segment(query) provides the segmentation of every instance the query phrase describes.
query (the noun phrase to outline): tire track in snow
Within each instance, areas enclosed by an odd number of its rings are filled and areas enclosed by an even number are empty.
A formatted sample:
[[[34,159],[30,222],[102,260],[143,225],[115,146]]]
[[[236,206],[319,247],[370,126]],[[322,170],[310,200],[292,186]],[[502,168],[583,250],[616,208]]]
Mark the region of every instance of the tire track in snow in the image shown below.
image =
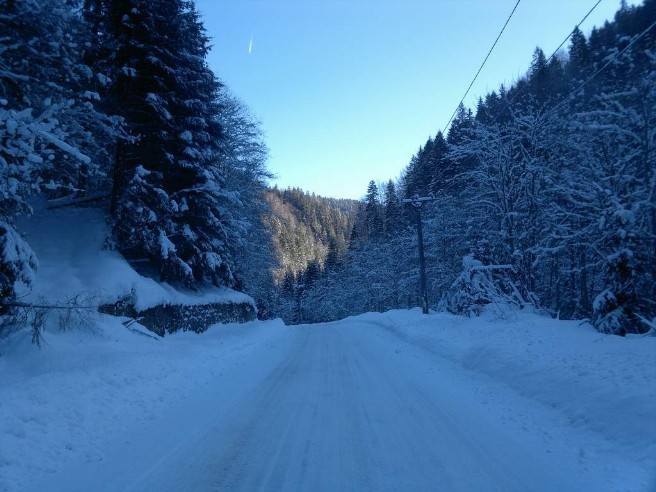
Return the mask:
[[[281,362],[206,430],[203,436],[179,451],[166,469],[157,470],[137,490],[229,490],[233,491],[286,490],[462,491],[475,490],[584,490],[569,484],[553,470],[540,443],[520,438],[487,414],[468,381],[422,351],[396,339],[387,326],[347,320],[339,323],[289,328],[294,339]],[[458,377],[463,387],[454,386],[451,376]]]

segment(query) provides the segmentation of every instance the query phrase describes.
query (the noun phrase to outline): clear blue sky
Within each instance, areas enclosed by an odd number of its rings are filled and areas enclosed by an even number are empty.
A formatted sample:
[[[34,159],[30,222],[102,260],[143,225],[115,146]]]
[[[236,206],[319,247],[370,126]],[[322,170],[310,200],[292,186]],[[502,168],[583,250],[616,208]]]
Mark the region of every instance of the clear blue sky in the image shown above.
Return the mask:
[[[325,196],[356,199],[364,195],[369,180],[382,181],[397,177],[419,145],[445,125],[517,0],[292,0],[196,0],[214,46],[209,60],[210,66],[261,122],[270,151],[269,169],[278,176],[274,181],[281,187],[294,186]],[[464,104],[473,108],[479,96],[515,79],[527,70],[535,46],[541,46],[548,57],[597,0],[522,0],[504,33]],[[621,0],[604,0],[581,27],[587,36],[592,27],[612,18]]]

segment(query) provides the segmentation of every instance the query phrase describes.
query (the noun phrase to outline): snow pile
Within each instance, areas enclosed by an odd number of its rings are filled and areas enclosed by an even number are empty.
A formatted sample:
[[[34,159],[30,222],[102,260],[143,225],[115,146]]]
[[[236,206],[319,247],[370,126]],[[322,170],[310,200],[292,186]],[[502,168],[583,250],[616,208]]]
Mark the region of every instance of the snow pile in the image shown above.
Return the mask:
[[[157,341],[126,330],[117,318],[103,316],[95,333],[82,330],[46,332],[40,351],[30,343],[29,333],[17,333],[0,342],[0,490],[65,490],[115,474],[117,482],[104,482],[104,490],[116,490],[119,483],[138,483],[142,477],[156,477],[178,454],[210,464],[206,472],[214,477],[216,456],[198,445],[207,433],[212,433],[212,449],[229,454],[247,441],[266,456],[279,455],[284,436],[313,429],[308,436],[295,436],[300,443],[326,444],[326,421],[344,427],[350,407],[358,410],[366,420],[367,443],[377,435],[395,435],[403,428],[429,426],[427,419],[409,426],[416,410],[431,402],[439,405],[434,419],[450,421],[462,436],[475,436],[490,450],[506,453],[505,445],[512,441],[514,453],[521,455],[523,442],[541,456],[539,463],[517,461],[517,467],[553,468],[563,481],[584,469],[600,480],[614,478],[604,490],[645,490],[644,483],[656,484],[654,461],[656,454],[656,338],[603,336],[590,327],[522,312],[513,319],[499,320],[485,313],[480,319],[441,314],[425,316],[416,310],[372,313],[325,325],[286,327],[279,321],[215,326],[202,335],[183,331]],[[264,436],[234,417],[250,401],[255,421],[273,419]],[[367,417],[372,405],[383,408],[381,401],[393,402],[394,416],[387,415],[383,430]],[[324,407],[335,410],[317,421],[311,420],[312,409]],[[434,456],[435,449],[453,451],[443,443],[421,450],[421,456]],[[584,490],[585,478],[577,477],[570,490]],[[184,462],[179,471],[171,467],[170,474],[185,478]],[[290,405],[308,411],[298,417]],[[479,459],[482,450],[461,460]],[[392,460],[396,449],[383,450]],[[441,454],[440,463],[456,458]],[[388,379],[391,373],[399,375],[392,385]],[[374,448],[364,447],[362,453],[375,453]],[[276,449],[258,448],[264,442]]]
[[[35,215],[21,218],[18,225],[37,256],[39,265],[33,286],[19,294],[25,301],[45,300],[49,303],[56,303],[82,294],[84,298],[93,298],[98,304],[112,303],[128,295],[134,296],[136,310],[141,311],[162,304],[184,304],[255,303],[250,296],[228,289],[213,288],[201,293],[179,291],[165,283],[159,283],[138,274],[118,252],[103,248],[109,232],[103,211],[96,208],[63,208],[47,210],[41,202],[35,206]]]
[[[250,364],[256,359],[265,365],[272,356],[271,345],[285,341],[288,331],[281,322],[251,323],[215,326],[202,335],[189,332],[176,333],[161,341],[137,335],[125,329],[117,318],[104,315],[102,325],[92,334],[87,331],[45,332],[41,350],[31,344],[29,334],[17,333],[0,343],[0,491],[10,491],[40,489],[31,482],[44,480],[72,463],[101,466],[115,448],[119,454],[129,440],[144,445],[143,453],[172,445],[167,439],[180,439],[215,412],[211,399],[224,400],[263,376],[256,371],[263,366]],[[123,463],[123,467],[144,465],[137,463]],[[158,437],[162,442],[152,441],[159,434],[167,434]],[[149,437],[139,439],[143,432]]]
[[[443,314],[421,315],[417,309],[411,312],[397,311],[380,314],[370,313],[364,317],[383,324],[398,337],[431,353],[507,386],[517,393],[562,413],[572,426],[589,429],[629,449],[637,461],[653,460],[656,454],[656,338],[634,335],[624,337],[601,335],[589,325],[576,321],[555,320],[529,312],[516,312],[514,319],[500,320],[487,312],[480,318],[467,318]]]

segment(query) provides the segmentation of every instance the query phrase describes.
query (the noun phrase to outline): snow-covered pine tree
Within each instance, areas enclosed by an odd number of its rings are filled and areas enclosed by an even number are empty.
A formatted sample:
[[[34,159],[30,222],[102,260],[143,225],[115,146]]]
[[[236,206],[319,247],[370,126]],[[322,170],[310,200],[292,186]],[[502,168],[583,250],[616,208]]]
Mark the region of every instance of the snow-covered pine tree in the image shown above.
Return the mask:
[[[104,38],[113,53],[112,94],[132,137],[123,141],[116,151],[113,199],[114,233],[117,246],[128,258],[147,259],[160,280],[189,288],[198,288],[204,284],[231,286],[235,284],[233,260],[234,237],[224,213],[225,204],[235,197],[227,192],[219,143],[223,137],[220,124],[216,117],[220,110],[218,100],[220,84],[205,62],[209,44],[193,2],[180,0],[115,0],[108,3]]]
[[[365,197],[364,210],[367,236],[369,240],[380,239],[383,235],[383,220],[379,192],[376,184],[373,180],[368,184],[366,199]]]
[[[442,189],[451,194],[457,194],[465,188],[467,183],[462,179],[462,174],[472,170],[475,166],[475,160],[461,156],[457,159],[452,158],[450,154],[450,150],[461,145],[463,141],[468,140],[469,131],[474,125],[475,121],[471,110],[465,108],[461,102],[457,109],[455,116],[446,136],[446,142],[449,148],[448,155],[441,160],[443,164],[440,169]]]
[[[445,306],[451,313],[469,316],[478,316],[486,306],[492,305],[498,315],[503,317],[508,306],[522,307],[528,302],[523,297],[508,275],[502,275],[503,271],[511,269],[511,265],[486,265],[476,258],[476,254],[471,254],[464,257],[462,262],[463,270],[454,283],[451,290],[445,298]]]

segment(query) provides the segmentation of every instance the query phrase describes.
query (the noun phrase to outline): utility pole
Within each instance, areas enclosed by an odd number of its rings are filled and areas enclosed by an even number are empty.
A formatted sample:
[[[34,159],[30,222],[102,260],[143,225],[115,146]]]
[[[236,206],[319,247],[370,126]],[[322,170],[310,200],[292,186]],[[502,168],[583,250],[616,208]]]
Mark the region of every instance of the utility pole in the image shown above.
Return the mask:
[[[413,205],[416,211],[418,243],[420,278],[420,296],[423,314],[428,314],[428,303],[426,285],[426,279],[423,236],[422,223],[421,208],[424,203],[437,200],[433,195],[421,197],[415,194],[411,198],[403,199],[402,202],[404,203]]]

